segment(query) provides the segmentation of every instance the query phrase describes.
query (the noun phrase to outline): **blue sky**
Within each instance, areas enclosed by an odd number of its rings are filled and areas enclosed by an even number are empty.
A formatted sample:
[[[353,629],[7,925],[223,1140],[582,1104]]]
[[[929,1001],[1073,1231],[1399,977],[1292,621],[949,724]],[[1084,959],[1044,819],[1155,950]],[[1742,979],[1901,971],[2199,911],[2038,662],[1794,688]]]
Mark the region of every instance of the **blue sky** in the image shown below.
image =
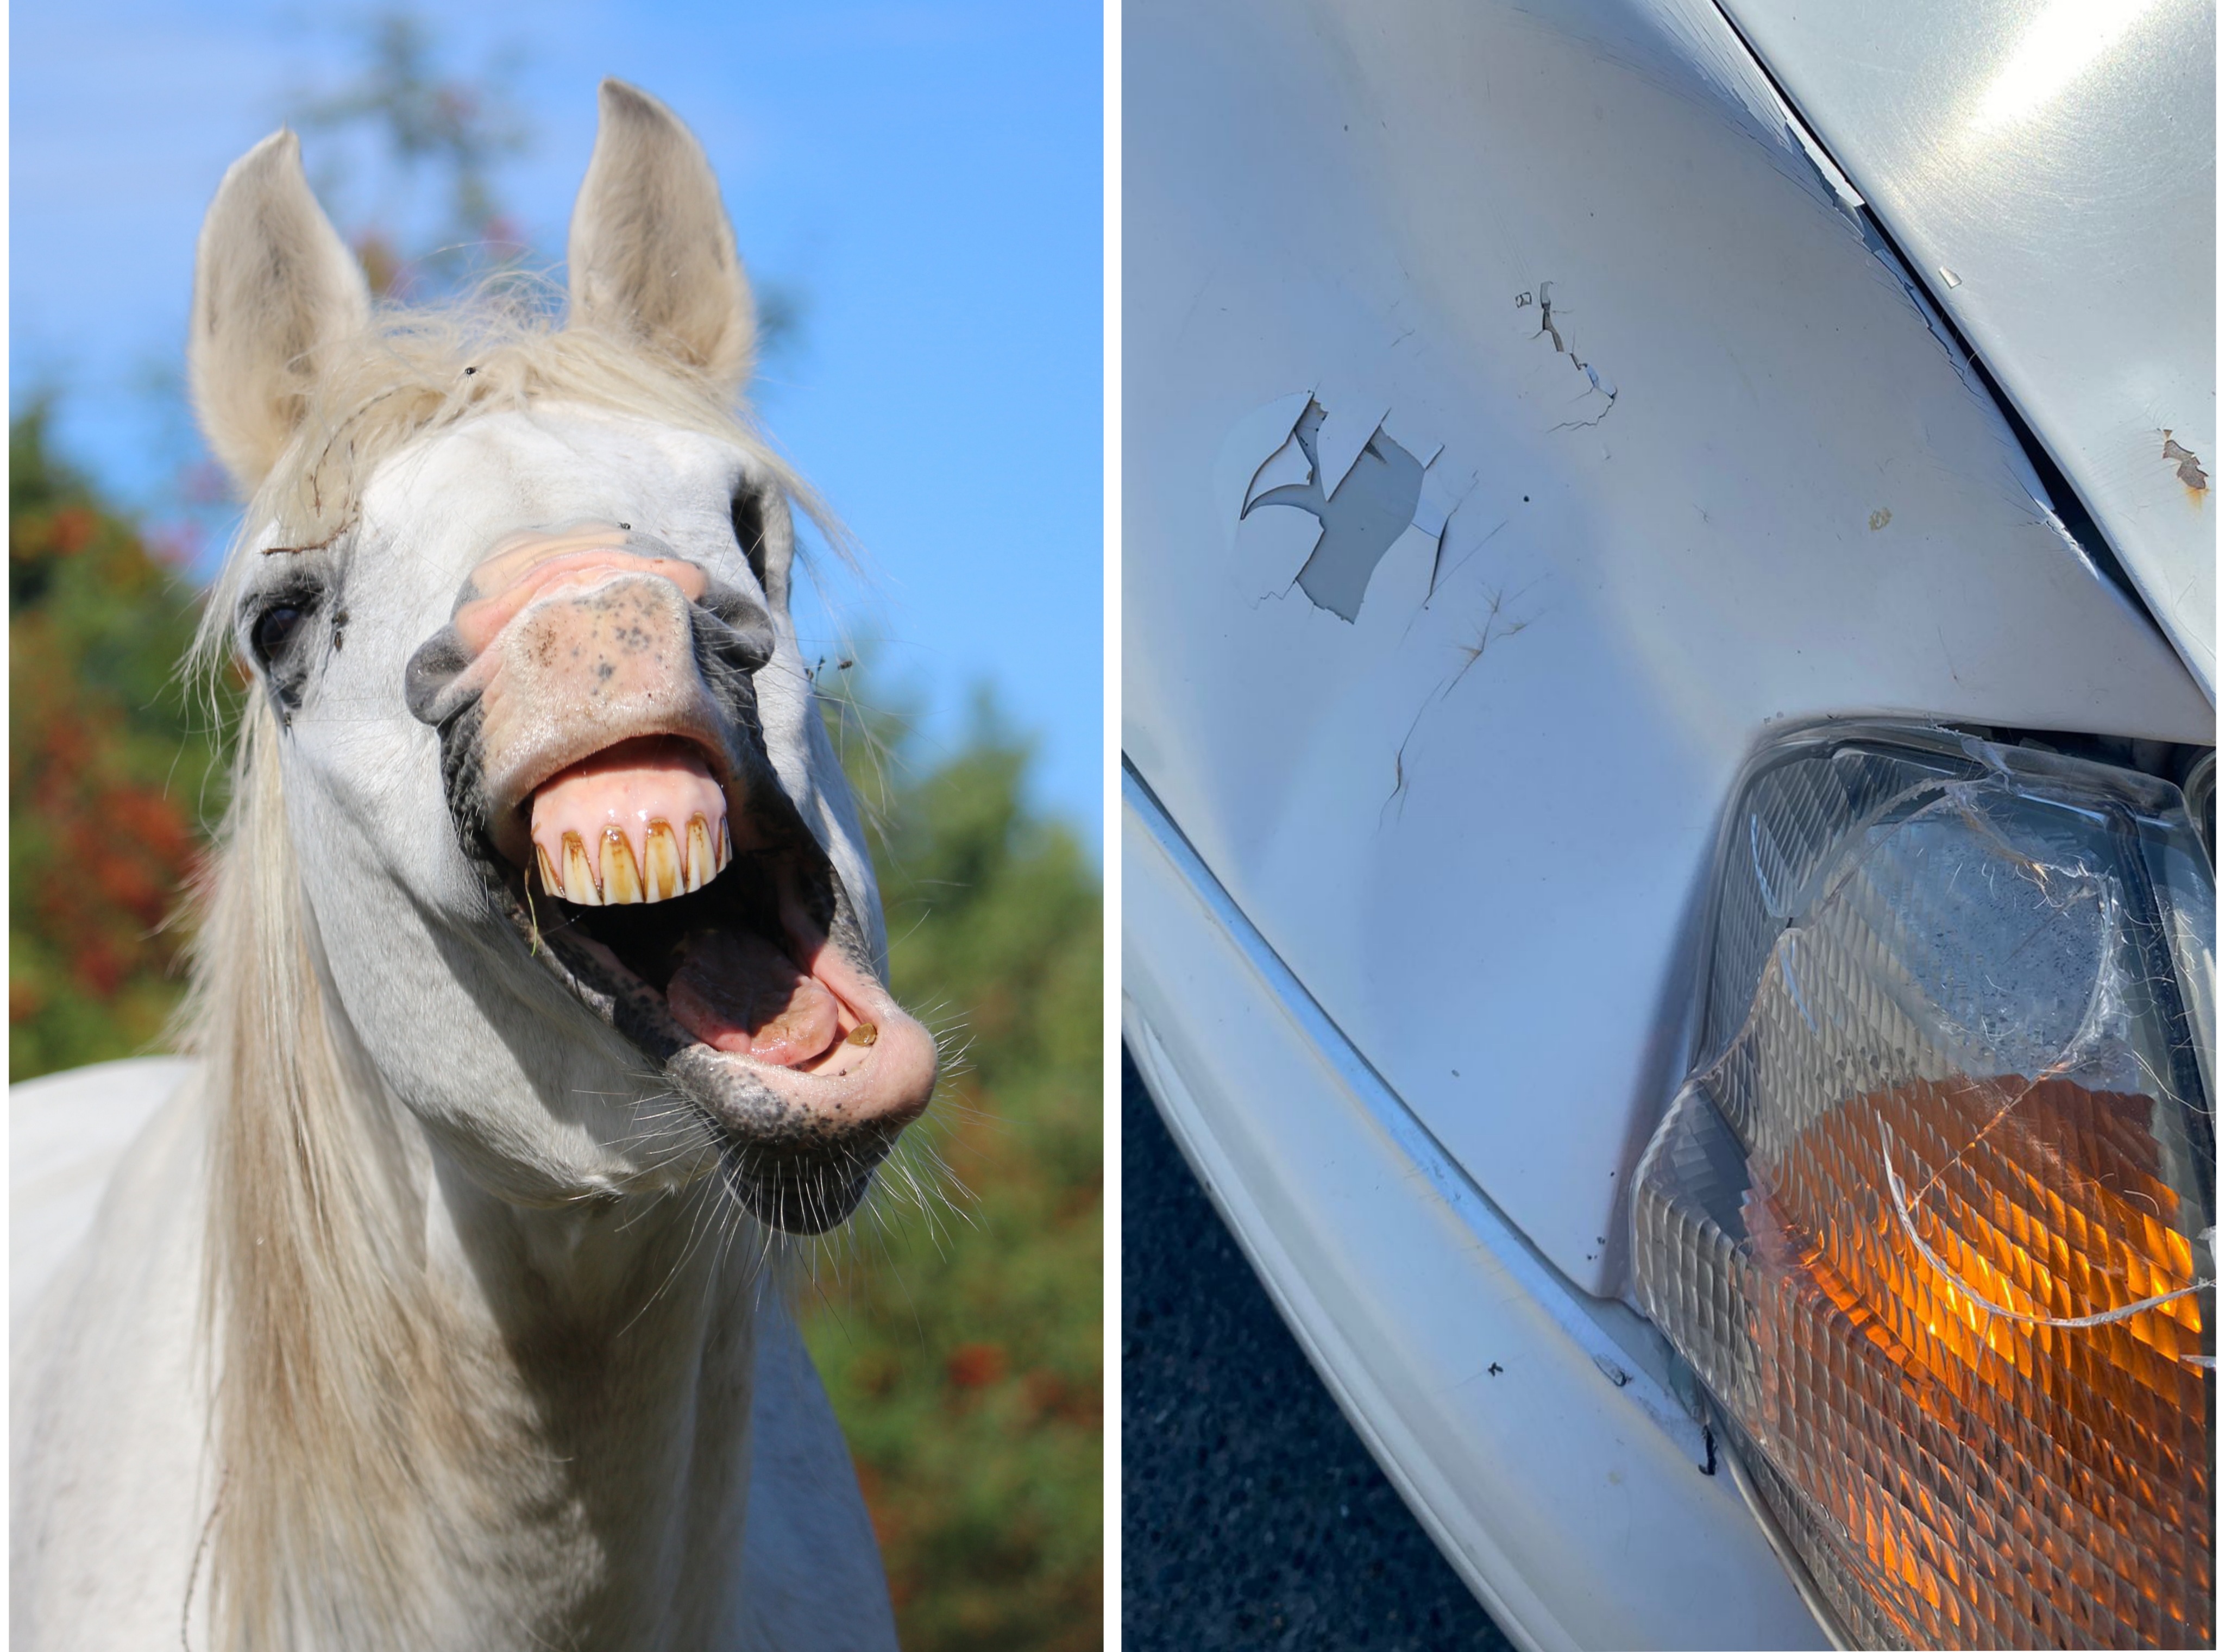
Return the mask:
[[[850,634],[876,655],[885,683],[931,702],[930,739],[948,739],[974,683],[992,683],[1011,720],[1039,737],[1036,795],[1099,844],[1101,790],[1101,354],[1100,22],[1097,8],[1011,4],[618,5],[587,0],[422,9],[442,73],[474,74],[507,55],[511,98],[530,128],[530,147],[495,170],[498,194],[537,251],[555,258],[594,136],[596,82],[614,73],[666,100],[706,143],[753,275],[801,294],[800,341],[769,366],[756,396],[770,433],[846,519],[865,548],[871,575],[834,593]],[[351,78],[369,12],[314,12],[297,3],[75,0],[14,11],[11,22],[11,399],[52,389],[63,451],[128,500],[159,516],[182,461],[199,450],[175,396],[196,229],[225,166],[309,99]],[[336,218],[389,200],[361,170],[337,182]],[[304,144],[313,179],[332,170],[314,135]]]

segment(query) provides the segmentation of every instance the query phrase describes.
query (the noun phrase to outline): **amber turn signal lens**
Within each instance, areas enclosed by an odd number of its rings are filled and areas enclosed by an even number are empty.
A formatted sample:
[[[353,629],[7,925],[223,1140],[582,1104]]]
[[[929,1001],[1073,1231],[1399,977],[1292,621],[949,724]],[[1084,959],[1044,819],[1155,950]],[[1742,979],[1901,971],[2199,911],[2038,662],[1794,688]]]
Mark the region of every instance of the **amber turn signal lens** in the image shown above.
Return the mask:
[[[2215,920],[2209,867],[2177,792],[2145,776],[1921,731],[1868,727],[1796,738],[1750,769],[1724,835],[1698,1060],[1641,1162],[1632,1199],[1637,1297],[1699,1375],[1734,1456],[1842,1637],[1859,1644],[1918,1647],[2197,1646],[2213,1640],[2214,1175],[2207,1032]]]
[[[1757,1164],[1745,1217],[1755,1263],[1747,1283],[1758,1362],[1753,1434],[1792,1445],[1777,1454],[1780,1473],[1860,1544],[1879,1608],[1912,1645],[2119,1645],[2127,1625],[2147,1622],[2163,1645],[2209,1643],[2211,1462],[2202,1331],[2191,1247],[2179,1231],[2179,1197],[2158,1175],[2148,1097],[2089,1092],[2062,1081],[1920,1084],[1852,1099],[1799,1135],[1777,1163]]]

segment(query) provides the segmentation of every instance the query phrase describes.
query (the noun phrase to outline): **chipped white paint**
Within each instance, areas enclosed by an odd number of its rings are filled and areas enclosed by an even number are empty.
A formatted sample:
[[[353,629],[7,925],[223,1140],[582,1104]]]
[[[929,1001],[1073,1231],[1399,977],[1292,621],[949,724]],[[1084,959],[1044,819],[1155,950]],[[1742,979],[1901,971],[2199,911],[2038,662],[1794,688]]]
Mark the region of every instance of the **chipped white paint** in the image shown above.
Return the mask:
[[[1389,566],[1391,585],[1404,590],[1421,576],[1423,598],[1435,587],[1445,524],[1461,497],[1447,467],[1437,465],[1443,446],[1408,430],[1385,409],[1360,418],[1343,414],[1310,393],[1279,398],[1241,417],[1223,446],[1215,478],[1217,503],[1233,503],[1230,566],[1238,587],[1253,602],[1302,597],[1349,623],[1356,623],[1379,573]],[[1234,486],[1259,446],[1280,440],[1239,493]],[[1411,593],[1391,600],[1393,612],[1408,611]],[[1466,473],[1457,487],[1473,485],[1473,473]],[[1355,482],[1362,459],[1372,461]]]
[[[1325,403],[1317,390],[1315,400],[1323,405],[1326,415],[1321,427],[1320,445],[1323,491],[1332,496],[1341,488],[1351,469],[1391,409],[1388,403],[1377,397],[1332,392]]]

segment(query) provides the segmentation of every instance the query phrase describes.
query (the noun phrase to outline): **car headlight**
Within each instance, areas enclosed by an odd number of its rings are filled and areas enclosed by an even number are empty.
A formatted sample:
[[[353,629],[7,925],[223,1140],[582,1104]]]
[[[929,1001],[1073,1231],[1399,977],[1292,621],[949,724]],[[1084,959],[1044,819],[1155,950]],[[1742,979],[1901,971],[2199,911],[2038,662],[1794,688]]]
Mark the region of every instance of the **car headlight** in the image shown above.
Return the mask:
[[[1755,1485],[1847,1632],[1866,1646],[2202,1646],[2211,1643],[2214,1139],[2210,1098],[2215,892],[2211,868],[2178,790],[2144,775],[1929,730],[1871,725],[1808,732],[1766,750],[1743,775],[1720,849],[1696,1061],[1643,1158],[1633,1193],[1633,1269],[1639,1303],[1696,1370]]]

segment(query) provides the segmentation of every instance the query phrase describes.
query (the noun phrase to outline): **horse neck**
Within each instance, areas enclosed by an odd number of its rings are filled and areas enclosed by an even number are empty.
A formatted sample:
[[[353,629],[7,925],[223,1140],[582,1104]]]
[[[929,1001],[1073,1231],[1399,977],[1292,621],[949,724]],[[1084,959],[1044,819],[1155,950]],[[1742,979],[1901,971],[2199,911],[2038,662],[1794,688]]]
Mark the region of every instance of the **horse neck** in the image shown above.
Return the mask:
[[[663,1200],[532,1211],[491,1196],[435,1144],[427,1205],[427,1272],[436,1303],[488,1375],[478,1403],[507,1423],[508,1446],[475,1490],[498,1496],[479,1520],[497,1579],[480,1605],[490,1622],[522,1622],[560,1597],[567,1604],[542,1630],[556,1643],[707,1645],[732,1609],[746,1502],[757,1313],[770,1280],[744,1252],[749,1238],[719,1232],[727,1208],[713,1189]]]
[[[212,1132],[210,1303],[219,1375],[214,1432],[222,1478],[212,1556],[218,1643],[674,1646],[709,1643],[733,1612],[746,1484],[755,1316],[768,1275],[713,1187],[667,1197],[526,1210],[485,1192],[451,1149],[390,1093],[341,1008],[291,864],[273,764],[242,772],[238,815],[204,927],[196,1032],[219,1103]]]

